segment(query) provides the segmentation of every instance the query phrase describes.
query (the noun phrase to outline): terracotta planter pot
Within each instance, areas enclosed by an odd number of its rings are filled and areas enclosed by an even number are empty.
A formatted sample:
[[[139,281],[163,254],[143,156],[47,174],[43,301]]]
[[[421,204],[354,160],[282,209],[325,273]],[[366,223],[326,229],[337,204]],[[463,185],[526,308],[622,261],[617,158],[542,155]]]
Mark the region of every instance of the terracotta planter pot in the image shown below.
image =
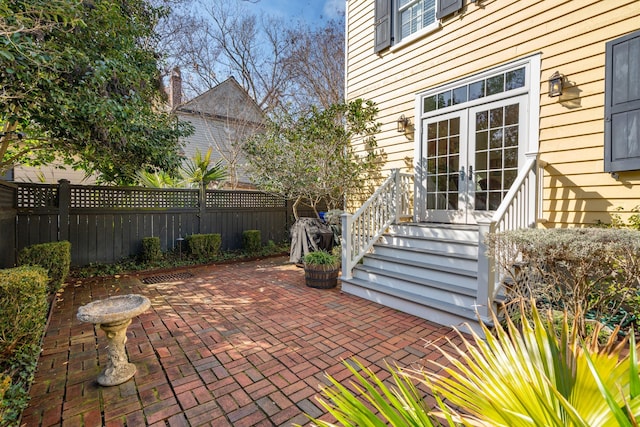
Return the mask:
[[[307,286],[310,287],[324,289],[329,289],[337,286],[337,280],[340,268],[340,265],[315,265],[305,264],[304,268],[305,272],[305,281]]]

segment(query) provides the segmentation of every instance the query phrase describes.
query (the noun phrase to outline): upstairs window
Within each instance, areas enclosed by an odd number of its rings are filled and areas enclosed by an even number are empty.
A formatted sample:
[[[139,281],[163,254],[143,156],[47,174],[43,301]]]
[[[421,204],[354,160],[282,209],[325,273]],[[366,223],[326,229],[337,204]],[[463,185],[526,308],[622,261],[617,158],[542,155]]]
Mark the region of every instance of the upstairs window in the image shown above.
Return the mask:
[[[605,141],[604,166],[606,172],[612,172],[640,170],[640,30],[630,34],[606,43],[605,68]]]
[[[401,40],[436,22],[436,4],[435,0],[398,0],[398,15],[400,31],[400,40]]]
[[[417,34],[435,24],[442,18],[455,12],[462,8],[463,0],[375,0],[375,18],[374,29],[375,37],[374,52],[378,52],[411,36]]]

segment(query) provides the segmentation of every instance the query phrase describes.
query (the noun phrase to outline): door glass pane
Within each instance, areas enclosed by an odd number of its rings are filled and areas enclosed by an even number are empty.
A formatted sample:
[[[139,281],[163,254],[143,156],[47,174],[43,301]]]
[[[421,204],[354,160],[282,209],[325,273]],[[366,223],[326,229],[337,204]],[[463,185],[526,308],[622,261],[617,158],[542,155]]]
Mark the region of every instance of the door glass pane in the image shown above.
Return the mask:
[[[452,118],[431,123],[427,125],[427,144],[426,162],[428,166],[427,177],[427,193],[426,197],[427,209],[449,209],[458,210],[458,187],[460,142],[459,138],[460,128],[460,118]]]
[[[518,144],[518,127],[516,126],[511,126],[504,129],[505,133],[505,141],[504,143],[505,147],[516,147]]]
[[[505,120],[504,118],[505,125],[513,125],[518,123],[519,115],[519,104],[512,104],[514,105],[506,106],[505,109]]]
[[[503,146],[503,130],[502,128],[498,128],[490,131],[490,148],[499,148]]]
[[[490,169],[501,169],[502,167],[502,150],[494,150],[490,151],[489,159],[489,163]]]
[[[490,128],[495,128],[503,126],[503,108],[496,108],[490,110],[490,123],[489,121]]]
[[[488,146],[488,132],[484,131],[482,132],[476,132],[476,149],[479,150],[486,150]]]
[[[428,140],[431,140],[436,138],[437,136],[437,124],[435,123],[430,123],[427,127],[427,136]]]
[[[512,148],[510,149],[505,149],[504,154],[504,167],[507,168],[517,168],[518,160],[518,149],[516,148]]]
[[[518,104],[501,107],[493,108],[488,111],[476,113],[476,129],[484,129],[489,128],[488,132],[483,130],[475,133],[475,198],[474,210],[496,210],[517,176],[518,156],[518,141],[519,137],[518,126]]]

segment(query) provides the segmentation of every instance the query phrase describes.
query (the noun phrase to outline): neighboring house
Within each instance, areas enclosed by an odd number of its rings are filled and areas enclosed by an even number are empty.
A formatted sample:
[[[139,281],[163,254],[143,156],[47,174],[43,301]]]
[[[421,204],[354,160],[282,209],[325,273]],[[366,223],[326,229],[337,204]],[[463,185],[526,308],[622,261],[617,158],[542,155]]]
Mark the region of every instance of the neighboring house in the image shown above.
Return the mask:
[[[96,175],[87,176],[85,172],[80,170],[73,170],[71,166],[65,165],[61,163],[56,163],[34,167],[36,166],[17,165],[12,168],[10,172],[6,175],[6,179],[10,181],[23,182],[44,183],[53,184],[63,179],[69,180],[72,184],[91,185],[95,184],[96,180]]]
[[[391,225],[381,221],[377,228],[386,231],[359,265],[357,261],[368,249],[357,223],[345,241],[356,246],[356,255],[343,260],[343,290],[447,325],[474,319],[476,309],[486,318],[488,300],[496,297],[491,260],[484,257],[483,232],[530,226],[567,227],[595,225],[598,221],[611,222],[610,211],[629,212],[640,203],[640,1],[547,0],[543,1],[494,0],[346,0],[346,98],[363,98],[377,102],[382,129],[377,139],[388,160],[387,169],[402,168],[415,178],[415,193],[389,200],[412,200],[412,220],[420,225]],[[379,235],[373,232],[368,238],[375,241]]]
[[[177,96],[180,92],[181,82],[179,71],[175,68],[171,76],[170,93],[173,113],[182,121],[190,122],[194,128],[194,134],[183,139],[185,158],[192,158],[197,148],[203,155],[212,147],[211,162],[213,166],[219,159],[227,169],[229,176],[226,186],[232,188],[254,188],[246,172],[246,160],[243,153],[243,146],[247,139],[261,129],[264,117],[262,111],[256,103],[232,76],[218,85],[193,99],[182,104]]]

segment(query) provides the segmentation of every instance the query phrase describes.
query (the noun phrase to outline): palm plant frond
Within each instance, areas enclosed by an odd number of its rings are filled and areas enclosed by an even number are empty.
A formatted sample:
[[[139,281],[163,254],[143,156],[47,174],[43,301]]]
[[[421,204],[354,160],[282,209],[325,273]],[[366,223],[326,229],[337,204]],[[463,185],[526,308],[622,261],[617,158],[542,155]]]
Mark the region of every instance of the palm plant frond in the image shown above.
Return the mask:
[[[356,360],[345,364],[354,378],[348,388],[329,376],[331,385],[323,388],[320,403],[342,426],[438,426],[444,425],[526,427],[542,425],[551,427],[638,426],[640,418],[640,378],[636,342],[632,332],[629,338],[618,343],[615,332],[604,345],[599,343],[597,326],[586,340],[580,338],[576,321],[569,321],[566,315],[560,320],[540,313],[533,302],[525,320],[517,327],[509,319],[506,326],[492,331],[483,325],[484,338],[473,332],[470,339],[460,332],[460,345],[447,338],[451,350],[438,347],[445,358],[445,363],[432,362],[439,370],[390,368],[393,386],[389,386],[378,378],[374,372]],[[436,409],[429,408],[417,384],[422,383],[436,401]],[[311,418],[318,426],[329,427],[335,424]],[[498,324],[494,314],[494,324]]]

